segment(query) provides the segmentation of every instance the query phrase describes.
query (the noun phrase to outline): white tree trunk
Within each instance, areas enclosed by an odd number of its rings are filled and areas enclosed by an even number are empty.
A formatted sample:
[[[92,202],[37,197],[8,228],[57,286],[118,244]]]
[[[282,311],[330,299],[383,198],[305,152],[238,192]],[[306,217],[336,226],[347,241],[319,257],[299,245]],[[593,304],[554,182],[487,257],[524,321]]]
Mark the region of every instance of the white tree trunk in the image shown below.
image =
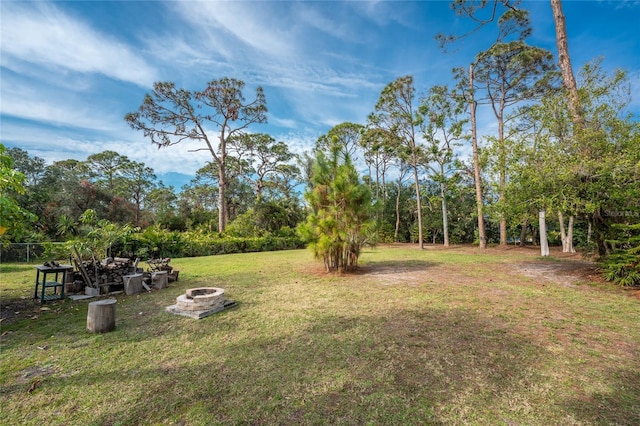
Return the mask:
[[[558,216],[561,234],[561,238],[563,249],[563,253],[575,253],[575,249],[573,245],[573,230],[574,216],[570,215],[567,229],[565,229],[564,219],[563,214],[559,211]]]
[[[546,213],[544,208],[539,211],[539,224],[540,244],[541,256],[545,257],[549,255],[549,248],[547,236],[546,219]]]
[[[558,212],[558,218],[560,227],[561,239],[563,249],[563,253],[565,253],[568,251],[567,242],[567,234],[565,230],[564,218],[562,212]]]
[[[569,252],[571,253],[575,253],[576,251],[573,244],[573,233],[574,217],[572,214],[569,218],[567,234]]]

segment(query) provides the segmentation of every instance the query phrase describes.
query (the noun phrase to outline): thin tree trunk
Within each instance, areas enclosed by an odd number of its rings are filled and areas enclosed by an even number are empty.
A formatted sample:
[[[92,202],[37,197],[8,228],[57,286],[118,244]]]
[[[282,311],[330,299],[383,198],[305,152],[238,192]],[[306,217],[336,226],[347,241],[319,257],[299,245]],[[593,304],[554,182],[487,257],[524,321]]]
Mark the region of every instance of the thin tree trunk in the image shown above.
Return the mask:
[[[381,216],[381,222],[384,223],[385,214],[386,200],[386,186],[385,175],[384,170],[381,174],[382,188],[382,199],[383,197]]]
[[[218,165],[218,232],[223,233],[226,227],[227,213],[227,196],[226,192],[227,180],[227,151],[226,126],[226,121],[220,133],[220,154],[217,158],[211,146],[210,149],[213,156],[217,161]]]
[[[483,200],[478,147],[477,138],[476,111],[477,104],[476,104],[474,96],[474,69],[472,64],[469,69],[470,91],[470,112],[471,118],[472,140],[473,156],[474,174],[478,223],[479,247],[483,249],[486,248],[486,237],[483,213]]]
[[[422,218],[422,210],[420,189],[418,173],[417,166],[417,161],[414,161],[414,167],[413,165],[414,172],[415,188],[416,194],[417,208],[418,230],[418,244],[421,251],[424,247],[423,235]]]
[[[504,211],[505,209],[506,197],[505,193],[506,189],[506,158],[504,134],[504,121],[503,117],[504,105],[504,99],[501,99],[499,113],[497,114],[498,120],[498,128],[499,150],[498,156],[499,178],[499,197],[501,208],[499,229],[500,237],[500,246],[507,247],[507,220]]]
[[[400,220],[400,205],[402,178],[402,170],[400,173],[400,177],[398,178],[397,189],[396,206],[395,204],[396,217],[394,237],[394,241],[398,243],[398,239]]]
[[[376,201],[380,200],[379,199],[380,193],[380,180],[379,173],[379,169],[376,165]]]
[[[507,246],[507,222],[504,213],[501,213],[500,216],[499,230],[500,234],[500,246],[504,246],[503,247]],[[500,195],[500,200],[504,202],[504,194],[502,191]]]
[[[221,152],[218,164],[218,208],[218,232],[223,233],[225,229],[227,215],[226,184],[226,152],[225,154],[226,144],[224,144],[224,137],[221,137]]]
[[[565,18],[562,8],[561,0],[551,0],[551,6],[554,18],[556,33],[556,40],[558,52],[558,64],[561,71],[564,85],[567,91],[569,111],[571,115],[572,121],[577,128],[576,130],[582,130],[584,127],[584,118],[582,113],[576,81],[573,72],[568,49],[568,45]]]
[[[447,203],[445,193],[445,183],[441,181],[440,185],[442,202],[443,227],[443,232],[444,246],[450,246],[449,240],[448,217]]]
[[[520,236],[519,246],[525,246],[526,240],[527,231],[528,225],[528,219],[525,218],[522,224]]]
[[[545,209],[539,209],[539,224],[540,242],[541,256],[545,257],[549,255],[549,250],[547,234],[546,221],[546,217],[545,219],[546,214]]]
[[[559,211],[558,215],[561,234],[561,238],[563,249],[563,253],[575,253],[575,249],[573,245],[573,230],[574,216],[572,215],[569,217],[568,226],[565,231],[564,219],[563,214]]]
[[[575,253],[576,251],[573,244],[573,233],[574,221],[574,217],[572,214],[569,218],[567,236],[568,240],[569,252],[571,253]]]
[[[560,228],[561,240],[563,249],[563,253],[565,253],[568,251],[567,238],[567,234],[565,230],[564,222],[564,218],[562,212],[558,212],[558,217]]]

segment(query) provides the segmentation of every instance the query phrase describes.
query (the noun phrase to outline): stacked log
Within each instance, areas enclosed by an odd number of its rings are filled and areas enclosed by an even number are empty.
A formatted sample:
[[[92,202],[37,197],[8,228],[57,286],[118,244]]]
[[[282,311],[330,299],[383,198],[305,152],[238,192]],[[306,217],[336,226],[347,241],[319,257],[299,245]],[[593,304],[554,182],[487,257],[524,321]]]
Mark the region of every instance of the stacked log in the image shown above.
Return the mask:
[[[131,259],[127,258],[107,258],[101,262],[91,261],[83,261],[82,264],[86,272],[88,277],[91,281],[91,287],[98,288],[104,288],[103,292],[113,291],[115,287],[124,286],[124,276],[139,272],[137,267]]]
[[[76,278],[84,282],[86,294],[94,295],[105,294],[121,290],[128,294],[138,294],[143,288],[150,292],[150,286],[159,289],[167,287],[169,282],[177,281],[179,271],[168,265],[171,259],[167,258],[161,259],[151,259],[147,261],[150,271],[145,273],[142,268],[138,268],[139,259],[133,261],[129,258],[107,258],[100,262],[94,260],[86,261],[79,261],[79,255],[75,265],[79,271]]]
[[[164,258],[162,259],[151,259],[147,260],[147,264],[149,265],[151,273],[160,272],[167,272],[168,282],[173,282],[178,280],[179,271],[174,269],[169,263],[172,260],[169,258]]]

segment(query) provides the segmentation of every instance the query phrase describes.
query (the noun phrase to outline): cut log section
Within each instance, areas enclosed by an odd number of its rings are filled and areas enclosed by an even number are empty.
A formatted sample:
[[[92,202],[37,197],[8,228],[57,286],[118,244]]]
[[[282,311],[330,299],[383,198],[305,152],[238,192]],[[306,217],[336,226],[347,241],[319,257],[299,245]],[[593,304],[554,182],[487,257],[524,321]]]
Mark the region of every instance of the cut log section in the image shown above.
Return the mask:
[[[151,286],[157,289],[162,289],[167,287],[168,285],[168,275],[167,271],[160,271],[156,272],[152,272],[151,275]]]
[[[115,329],[116,321],[116,299],[106,299],[89,303],[87,317],[87,330],[93,333],[103,333],[112,331]]]
[[[143,273],[127,275],[123,275],[124,288],[125,294],[129,295],[141,293],[142,289],[142,285]]]

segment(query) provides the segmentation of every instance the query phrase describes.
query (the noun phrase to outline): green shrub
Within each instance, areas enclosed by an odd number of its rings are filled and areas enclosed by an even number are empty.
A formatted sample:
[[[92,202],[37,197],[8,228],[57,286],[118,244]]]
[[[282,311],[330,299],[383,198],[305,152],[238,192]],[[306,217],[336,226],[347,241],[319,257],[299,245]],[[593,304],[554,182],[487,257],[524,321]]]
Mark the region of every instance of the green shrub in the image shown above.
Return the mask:
[[[614,230],[618,233],[616,240],[609,240],[608,243],[618,248],[615,252],[603,259],[605,270],[604,275],[607,280],[615,282],[623,286],[635,286],[640,285],[640,223],[632,225],[624,224],[617,224],[613,226]]]

